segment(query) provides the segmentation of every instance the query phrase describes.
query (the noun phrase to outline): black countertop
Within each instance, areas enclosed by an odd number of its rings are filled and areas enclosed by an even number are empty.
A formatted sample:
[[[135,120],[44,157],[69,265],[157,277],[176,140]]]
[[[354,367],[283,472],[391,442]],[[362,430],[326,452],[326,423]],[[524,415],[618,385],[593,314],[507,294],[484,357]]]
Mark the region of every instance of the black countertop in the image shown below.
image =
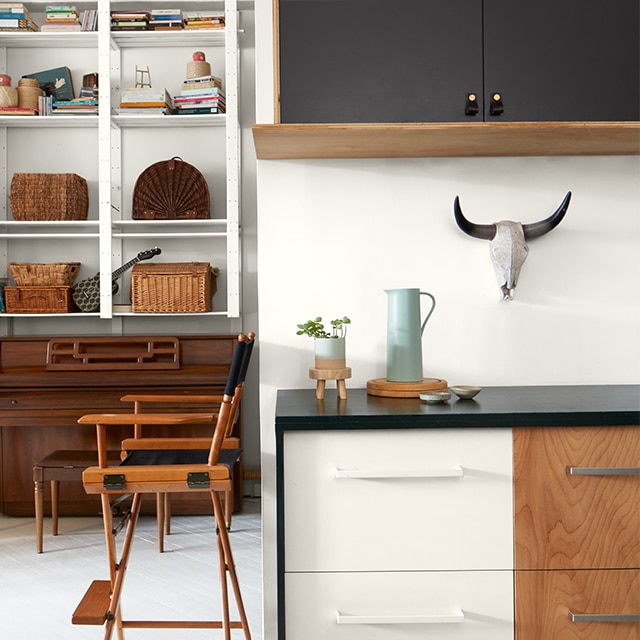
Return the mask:
[[[640,425],[640,385],[579,385],[574,386],[505,386],[485,387],[473,400],[460,400],[453,395],[449,403],[428,405],[419,399],[387,398],[368,395],[365,389],[347,389],[347,400],[339,400],[335,389],[327,389],[324,400],[316,400],[315,389],[278,390],[275,421],[277,433],[289,430],[472,427],[596,426],[603,425]]]

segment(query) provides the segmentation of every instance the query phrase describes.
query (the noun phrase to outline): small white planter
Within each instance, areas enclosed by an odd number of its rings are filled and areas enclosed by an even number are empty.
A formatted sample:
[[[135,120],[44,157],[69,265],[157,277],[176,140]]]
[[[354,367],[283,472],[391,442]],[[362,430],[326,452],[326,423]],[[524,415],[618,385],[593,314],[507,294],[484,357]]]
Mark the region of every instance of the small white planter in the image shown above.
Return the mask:
[[[315,368],[320,369],[329,370],[344,369],[346,366],[346,340],[343,336],[339,338],[314,338],[315,344]]]

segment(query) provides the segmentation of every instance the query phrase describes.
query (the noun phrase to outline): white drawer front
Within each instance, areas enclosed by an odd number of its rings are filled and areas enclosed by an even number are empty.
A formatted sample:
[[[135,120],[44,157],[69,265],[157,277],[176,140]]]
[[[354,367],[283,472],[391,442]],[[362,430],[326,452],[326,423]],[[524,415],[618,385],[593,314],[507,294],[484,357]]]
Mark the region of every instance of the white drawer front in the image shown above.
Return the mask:
[[[298,573],[286,575],[286,640],[410,640],[414,639],[451,640],[513,640],[513,577],[510,571],[497,572],[367,573],[314,574]]]
[[[497,429],[344,431],[318,432],[287,432],[284,439],[285,515],[285,571],[359,571],[464,569],[511,569],[513,565],[513,533],[511,429]]]

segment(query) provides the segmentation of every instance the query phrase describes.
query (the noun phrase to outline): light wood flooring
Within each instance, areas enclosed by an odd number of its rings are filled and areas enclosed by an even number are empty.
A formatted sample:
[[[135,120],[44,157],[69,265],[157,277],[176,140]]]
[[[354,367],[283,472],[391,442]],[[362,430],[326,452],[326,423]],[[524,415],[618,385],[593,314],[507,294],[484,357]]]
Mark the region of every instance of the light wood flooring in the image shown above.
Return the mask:
[[[71,615],[92,580],[108,578],[104,537],[101,517],[60,517],[58,537],[51,536],[50,518],[45,518],[44,553],[38,555],[35,544],[35,522],[33,518],[18,518],[0,515],[0,637],[4,640],[53,640],[98,639],[103,637],[103,627],[71,625]],[[122,597],[122,610],[125,618],[162,619],[219,619],[220,604],[215,534],[212,516],[187,516],[173,515],[172,534],[165,540],[165,553],[158,554],[155,517],[140,516]],[[245,498],[242,512],[234,514],[231,535],[231,543],[253,639],[262,640],[261,537],[260,498]],[[149,640],[176,639],[221,638],[221,632],[208,630],[158,630],[128,629],[125,634],[127,640],[145,639]],[[242,632],[235,630],[232,638],[242,638]],[[124,534],[119,533],[118,545]]]

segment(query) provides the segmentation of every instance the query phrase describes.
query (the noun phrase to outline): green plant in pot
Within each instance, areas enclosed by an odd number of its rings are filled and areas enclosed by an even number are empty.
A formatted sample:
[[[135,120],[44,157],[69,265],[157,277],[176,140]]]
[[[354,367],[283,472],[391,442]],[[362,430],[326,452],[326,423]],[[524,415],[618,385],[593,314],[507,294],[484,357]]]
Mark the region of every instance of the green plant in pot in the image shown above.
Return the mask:
[[[302,324],[298,324],[297,335],[305,335],[314,338],[315,348],[315,368],[333,370],[346,368],[346,351],[345,347],[347,326],[352,321],[346,316],[330,321],[330,330],[326,329],[321,317],[317,317]]]

